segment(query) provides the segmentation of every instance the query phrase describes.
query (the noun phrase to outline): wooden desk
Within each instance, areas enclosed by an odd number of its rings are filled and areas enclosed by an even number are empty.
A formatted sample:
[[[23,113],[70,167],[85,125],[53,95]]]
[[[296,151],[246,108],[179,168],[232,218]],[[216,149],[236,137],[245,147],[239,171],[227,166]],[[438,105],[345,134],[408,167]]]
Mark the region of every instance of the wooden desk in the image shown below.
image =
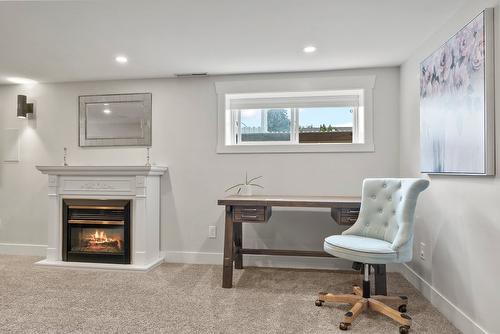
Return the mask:
[[[223,274],[222,288],[232,288],[233,264],[236,269],[243,269],[242,254],[277,255],[298,256],[331,257],[328,253],[321,251],[280,250],[264,249],[247,249],[242,247],[242,223],[266,223],[272,215],[272,207],[297,207],[330,208],[332,217],[341,225],[351,225],[356,221],[359,211],[361,198],[357,197],[333,196],[230,196],[218,201],[218,205],[225,205],[225,224]],[[385,266],[377,266],[376,283],[379,294],[385,294]]]

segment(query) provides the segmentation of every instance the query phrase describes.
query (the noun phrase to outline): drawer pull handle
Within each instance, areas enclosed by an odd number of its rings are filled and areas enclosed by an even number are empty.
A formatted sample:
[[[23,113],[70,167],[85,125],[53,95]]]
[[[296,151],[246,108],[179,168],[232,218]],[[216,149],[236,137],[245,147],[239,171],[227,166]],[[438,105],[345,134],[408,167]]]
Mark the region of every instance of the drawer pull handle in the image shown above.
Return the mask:
[[[256,215],[241,215],[242,218],[256,219],[259,217]]]
[[[349,213],[355,214],[359,214],[360,211],[358,210],[349,210]]]
[[[254,212],[258,210],[255,208],[244,208],[240,210],[243,211],[249,211]]]

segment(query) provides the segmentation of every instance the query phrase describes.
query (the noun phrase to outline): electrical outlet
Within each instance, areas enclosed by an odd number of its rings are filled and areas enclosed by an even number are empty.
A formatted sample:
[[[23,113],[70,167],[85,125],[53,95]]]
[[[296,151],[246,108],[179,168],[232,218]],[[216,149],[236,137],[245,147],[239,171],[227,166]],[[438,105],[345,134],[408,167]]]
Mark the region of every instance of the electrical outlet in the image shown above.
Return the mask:
[[[423,242],[421,242],[420,245],[420,259],[424,261],[425,261],[426,255],[426,244]]]
[[[217,227],[215,226],[208,226],[208,237],[213,239],[217,238]]]

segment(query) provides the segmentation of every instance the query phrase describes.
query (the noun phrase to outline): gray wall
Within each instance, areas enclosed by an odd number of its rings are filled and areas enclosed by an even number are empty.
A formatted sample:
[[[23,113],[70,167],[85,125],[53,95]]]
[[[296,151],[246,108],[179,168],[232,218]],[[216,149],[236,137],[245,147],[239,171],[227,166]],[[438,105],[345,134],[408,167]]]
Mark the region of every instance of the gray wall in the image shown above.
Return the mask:
[[[500,298],[500,290],[497,285],[500,272],[498,256],[500,252],[500,181],[498,177],[431,176],[431,186],[423,195],[418,207],[414,246],[414,260],[408,265],[435,290],[431,295],[442,301],[440,294],[461,310],[475,322],[489,333],[499,333],[500,323],[497,310],[493,307]],[[496,7],[495,31],[497,47],[496,56],[496,123],[498,132],[500,122],[500,83],[498,70],[500,66],[499,37],[500,19],[499,1],[474,0],[461,10],[421,47],[413,55],[401,68],[401,159],[400,168],[402,176],[419,176],[420,157],[419,138],[419,63],[475,16],[485,7]],[[422,261],[418,255],[421,241],[426,244],[426,260]],[[460,322],[460,315],[451,310],[448,316]],[[498,155],[500,144],[497,136],[496,142]],[[500,172],[500,164],[497,162],[497,176]],[[466,330],[462,328],[466,333],[472,333],[473,328]]]
[[[77,95],[97,94],[151,92],[153,96],[153,146],[151,152],[153,162],[170,166],[164,186],[166,190],[163,212],[163,245],[171,261],[222,262],[223,208],[216,206],[216,200],[225,195],[224,189],[241,180],[247,170],[251,176],[262,175],[266,194],[343,195],[360,195],[362,178],[368,177],[397,176],[399,172],[399,68],[379,68],[347,71],[290,74],[214,77],[183,79],[163,79],[41,84],[28,88],[17,86],[0,86],[0,133],[6,128],[21,128],[21,163],[2,163],[0,169],[0,243],[31,244],[45,244],[47,236],[47,178],[35,170],[35,165],[62,164],[63,147],[68,146],[70,165],[91,165],[144,164],[146,151],[140,148],[78,148]],[[371,153],[243,154],[216,154],[217,107],[214,81],[263,78],[310,77],[340,75],[367,75],[376,74],[376,84],[374,93],[375,139],[376,152]],[[271,223],[266,226],[246,226],[245,245],[282,248],[322,249],[322,238],[340,230],[325,210],[311,213],[275,211]],[[34,121],[16,120],[16,96],[23,92],[36,101],[37,115]],[[207,239],[208,225],[217,225],[218,239]]]

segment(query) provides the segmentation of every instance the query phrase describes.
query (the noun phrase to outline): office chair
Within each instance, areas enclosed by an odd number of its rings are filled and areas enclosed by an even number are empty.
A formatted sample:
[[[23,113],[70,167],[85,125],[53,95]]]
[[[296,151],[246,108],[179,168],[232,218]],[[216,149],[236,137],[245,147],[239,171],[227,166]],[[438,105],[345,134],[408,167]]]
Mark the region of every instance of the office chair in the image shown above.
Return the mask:
[[[324,250],[328,253],[335,256],[364,264],[364,276],[362,289],[354,285],[352,294],[335,295],[328,293],[320,292],[316,305],[321,306],[325,302],[345,303],[353,305],[350,311],[345,314],[339,326],[340,330],[347,330],[351,325],[353,321],[362,311],[370,309],[387,316],[400,324],[399,333],[407,334],[411,325],[411,317],[406,314],[408,298],[404,296],[393,297],[377,295],[371,296],[369,278],[371,265],[377,264],[402,263],[410,261],[412,257],[414,214],[418,195],[428,187],[429,181],[422,179],[366,179],[363,183],[361,208],[359,216],[355,224],[340,235],[335,235],[327,237],[324,242]],[[386,303],[399,305],[398,310],[388,307]]]

